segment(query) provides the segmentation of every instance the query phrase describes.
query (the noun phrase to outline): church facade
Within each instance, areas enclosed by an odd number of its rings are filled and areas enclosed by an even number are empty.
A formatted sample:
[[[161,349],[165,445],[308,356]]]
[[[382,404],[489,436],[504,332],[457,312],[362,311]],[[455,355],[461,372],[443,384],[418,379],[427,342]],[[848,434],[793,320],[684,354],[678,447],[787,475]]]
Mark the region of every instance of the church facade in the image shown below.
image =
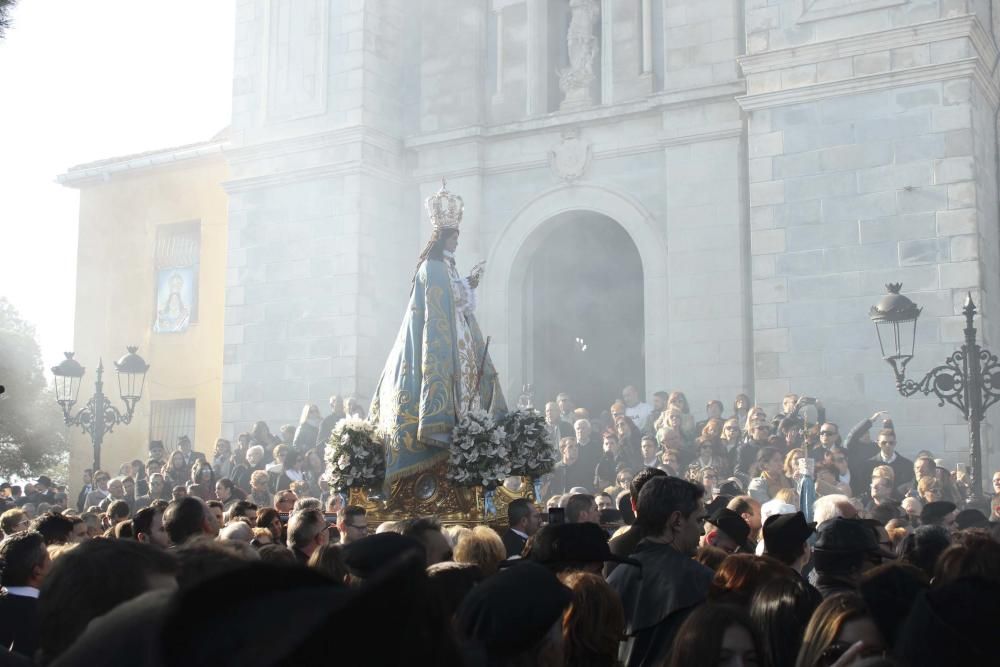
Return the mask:
[[[530,383],[537,402],[568,390],[589,407],[600,408],[627,383],[646,391],[683,389],[699,415],[706,399],[747,393],[772,412],[787,392],[820,396],[844,429],[881,408],[893,416],[904,452],[927,448],[962,459],[969,439],[958,411],[937,408],[935,399],[900,398],[880,353],[868,310],[894,281],[921,306],[913,374],[941,363],[962,342],[962,304],[969,291],[981,306],[980,334],[987,347],[1000,341],[1000,239],[997,185],[998,38],[1000,17],[988,0],[245,0],[238,3],[232,123],[225,149],[228,216],[220,386],[221,434],[230,438],[260,418],[274,426],[294,420],[306,402],[322,405],[331,393],[370,396],[398,326],[420,250],[431,232],[421,203],[442,185],[465,200],[459,268],[487,260],[477,313],[510,402]]]

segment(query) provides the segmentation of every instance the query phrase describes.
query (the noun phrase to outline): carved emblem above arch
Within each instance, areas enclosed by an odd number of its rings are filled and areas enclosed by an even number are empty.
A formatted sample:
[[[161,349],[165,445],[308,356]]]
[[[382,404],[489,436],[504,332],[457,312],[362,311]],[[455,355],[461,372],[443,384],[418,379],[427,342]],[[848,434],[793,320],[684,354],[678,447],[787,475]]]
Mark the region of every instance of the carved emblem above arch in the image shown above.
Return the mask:
[[[560,141],[549,151],[549,163],[554,174],[560,179],[567,182],[572,182],[582,177],[585,173],[591,157],[591,148],[589,142],[582,138],[579,131],[575,129],[564,130]]]

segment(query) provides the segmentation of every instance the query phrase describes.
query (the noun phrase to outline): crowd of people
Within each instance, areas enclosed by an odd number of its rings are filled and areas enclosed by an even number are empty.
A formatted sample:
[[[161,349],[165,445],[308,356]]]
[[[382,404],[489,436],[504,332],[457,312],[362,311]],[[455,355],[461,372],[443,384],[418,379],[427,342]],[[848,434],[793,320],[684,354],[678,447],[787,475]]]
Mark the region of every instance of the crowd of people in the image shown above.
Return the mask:
[[[737,665],[788,666],[989,664],[994,652],[988,627],[1000,614],[1000,472],[992,477],[993,503],[982,506],[963,469],[952,473],[928,450],[911,460],[897,452],[893,422],[878,412],[843,433],[817,399],[786,395],[779,415],[768,416],[746,396],[737,396],[729,418],[721,401],[710,401],[701,420],[693,415],[682,392],[657,392],[647,405],[632,386],[605,412],[592,416],[564,393],[543,407],[559,463],[542,481],[544,503],[512,500],[499,527],[447,525],[430,516],[373,525],[364,507],[350,505],[325,483],[323,447],[339,418],[364,414],[359,401],[333,398],[326,419],[316,406],[306,405],[297,426],[282,427],[276,437],[262,421],[232,443],[220,438],[208,456],[183,435],[169,452],[162,441],[151,441],[147,460],[124,462],[114,476],[104,470],[86,470],[80,488],[68,489],[43,476],[23,486],[0,484],[0,665],[314,664],[331,659],[349,664],[667,666]]]

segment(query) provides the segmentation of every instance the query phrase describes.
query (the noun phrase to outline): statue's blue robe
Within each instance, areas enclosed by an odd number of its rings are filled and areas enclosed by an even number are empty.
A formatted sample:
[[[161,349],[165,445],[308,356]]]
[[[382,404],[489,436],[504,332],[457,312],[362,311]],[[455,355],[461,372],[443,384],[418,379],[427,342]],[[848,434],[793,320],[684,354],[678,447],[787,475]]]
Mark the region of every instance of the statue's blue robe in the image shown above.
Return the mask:
[[[447,459],[452,432],[461,414],[465,412],[467,404],[459,406],[461,364],[459,358],[455,317],[464,317],[473,339],[476,363],[485,365],[479,391],[479,406],[498,417],[506,415],[506,405],[494,366],[488,355],[484,357],[484,339],[472,313],[456,314],[448,269],[443,261],[427,260],[419,268],[400,330],[385,365],[372,402],[369,417],[387,446],[387,484],[397,478],[419,472]]]

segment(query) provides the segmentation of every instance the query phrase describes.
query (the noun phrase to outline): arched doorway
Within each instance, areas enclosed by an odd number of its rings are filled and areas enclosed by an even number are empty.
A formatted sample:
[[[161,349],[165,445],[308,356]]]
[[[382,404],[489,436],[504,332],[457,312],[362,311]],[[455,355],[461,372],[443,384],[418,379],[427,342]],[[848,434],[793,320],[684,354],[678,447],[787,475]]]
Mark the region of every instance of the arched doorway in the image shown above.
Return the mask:
[[[532,386],[537,408],[561,391],[570,392],[579,407],[585,407],[595,416],[606,409],[626,384],[634,384],[644,394],[645,374],[644,269],[638,249],[627,231],[610,217],[592,211],[570,211],[555,216],[539,227],[526,247],[531,249],[523,282],[523,351],[521,375]]]

